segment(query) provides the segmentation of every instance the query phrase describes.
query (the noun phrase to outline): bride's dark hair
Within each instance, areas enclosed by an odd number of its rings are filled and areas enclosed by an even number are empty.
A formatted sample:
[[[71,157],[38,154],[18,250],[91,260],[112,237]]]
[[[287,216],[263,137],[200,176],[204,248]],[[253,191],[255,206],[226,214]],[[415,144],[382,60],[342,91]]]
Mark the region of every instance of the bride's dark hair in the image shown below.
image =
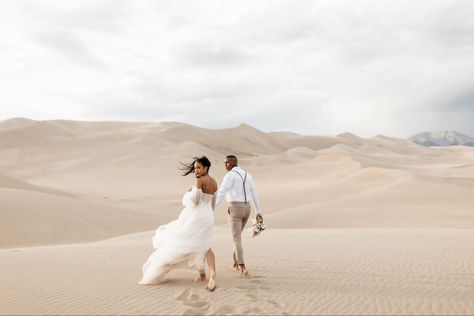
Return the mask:
[[[211,166],[211,162],[210,161],[206,156],[201,156],[203,157],[196,157],[192,158],[195,159],[190,163],[184,163],[180,162],[180,166],[178,168],[183,172],[182,176],[186,176],[194,172],[195,168],[194,169],[194,164],[195,162],[199,162],[203,167],[208,167],[208,173]]]

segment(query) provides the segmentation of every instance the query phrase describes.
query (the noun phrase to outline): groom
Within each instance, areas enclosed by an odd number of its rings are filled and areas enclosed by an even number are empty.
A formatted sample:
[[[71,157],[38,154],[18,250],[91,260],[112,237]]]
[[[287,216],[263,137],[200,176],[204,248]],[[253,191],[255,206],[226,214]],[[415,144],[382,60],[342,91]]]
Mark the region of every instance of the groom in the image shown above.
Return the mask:
[[[224,177],[222,184],[216,196],[216,200],[215,204],[217,205],[222,201],[225,195],[230,205],[228,209],[228,221],[232,234],[234,245],[233,264],[231,269],[238,272],[239,266],[241,271],[242,275],[247,275],[248,271],[245,266],[241,238],[241,234],[247,222],[250,215],[250,205],[249,201],[252,200],[257,214],[257,219],[263,219],[260,213],[260,206],[254,183],[251,174],[242,169],[238,165],[238,158],[234,155],[228,155],[225,160],[225,167],[228,172]]]

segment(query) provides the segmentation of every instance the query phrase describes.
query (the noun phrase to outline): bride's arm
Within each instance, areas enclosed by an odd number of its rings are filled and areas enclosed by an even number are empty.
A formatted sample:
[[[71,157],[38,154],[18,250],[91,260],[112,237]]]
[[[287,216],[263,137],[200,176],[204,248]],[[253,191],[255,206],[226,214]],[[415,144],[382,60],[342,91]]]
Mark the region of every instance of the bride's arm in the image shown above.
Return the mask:
[[[193,203],[193,204],[197,205],[199,204],[202,192],[203,181],[202,180],[198,178],[194,187],[192,187],[191,194],[191,200]]]

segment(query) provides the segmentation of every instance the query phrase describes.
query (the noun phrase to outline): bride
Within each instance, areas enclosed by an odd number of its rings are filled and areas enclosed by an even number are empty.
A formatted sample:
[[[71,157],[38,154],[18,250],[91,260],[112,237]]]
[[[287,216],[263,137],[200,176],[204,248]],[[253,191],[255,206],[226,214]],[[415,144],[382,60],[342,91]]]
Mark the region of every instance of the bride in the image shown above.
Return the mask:
[[[197,179],[195,184],[183,197],[183,209],[177,219],[165,225],[159,226],[152,240],[154,251],[143,266],[143,275],[139,284],[158,284],[166,281],[166,274],[174,268],[187,267],[198,271],[200,275],[194,281],[206,282],[206,277],[204,263],[206,258],[210,273],[210,277],[207,289],[211,291],[215,291],[216,285],[215,256],[211,248],[211,244],[214,222],[213,210],[215,203],[215,193],[217,189],[217,182],[208,174],[211,163],[207,157],[203,156],[188,164],[182,164],[185,176],[194,172]]]

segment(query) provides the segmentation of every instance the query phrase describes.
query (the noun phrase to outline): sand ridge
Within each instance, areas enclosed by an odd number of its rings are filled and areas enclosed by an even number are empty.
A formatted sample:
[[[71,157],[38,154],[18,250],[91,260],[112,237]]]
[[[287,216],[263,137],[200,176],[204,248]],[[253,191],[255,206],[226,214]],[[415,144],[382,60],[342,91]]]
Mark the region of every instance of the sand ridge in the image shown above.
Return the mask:
[[[474,262],[471,249],[474,245],[474,148],[461,146],[438,148],[426,148],[406,140],[380,135],[365,139],[349,133],[332,136],[308,136],[285,132],[265,133],[245,124],[225,129],[207,129],[177,122],[85,122],[61,120],[43,121],[17,118],[0,122],[0,283],[0,314],[275,314],[473,314]],[[179,162],[190,162],[193,156],[207,155],[212,161],[211,174],[220,183],[225,173],[223,159],[229,153],[238,154],[241,166],[253,174],[268,230],[259,238],[244,237],[244,245],[252,277],[243,279],[227,270],[232,244],[227,224],[225,202],[215,209],[215,250],[217,257],[219,288],[215,293],[206,292],[201,285],[188,282],[195,274],[185,270],[172,271],[169,282],[161,286],[147,287],[137,285],[142,265],[151,251],[151,237],[155,228],[179,216],[182,196],[194,182],[194,178],[180,176]]]

